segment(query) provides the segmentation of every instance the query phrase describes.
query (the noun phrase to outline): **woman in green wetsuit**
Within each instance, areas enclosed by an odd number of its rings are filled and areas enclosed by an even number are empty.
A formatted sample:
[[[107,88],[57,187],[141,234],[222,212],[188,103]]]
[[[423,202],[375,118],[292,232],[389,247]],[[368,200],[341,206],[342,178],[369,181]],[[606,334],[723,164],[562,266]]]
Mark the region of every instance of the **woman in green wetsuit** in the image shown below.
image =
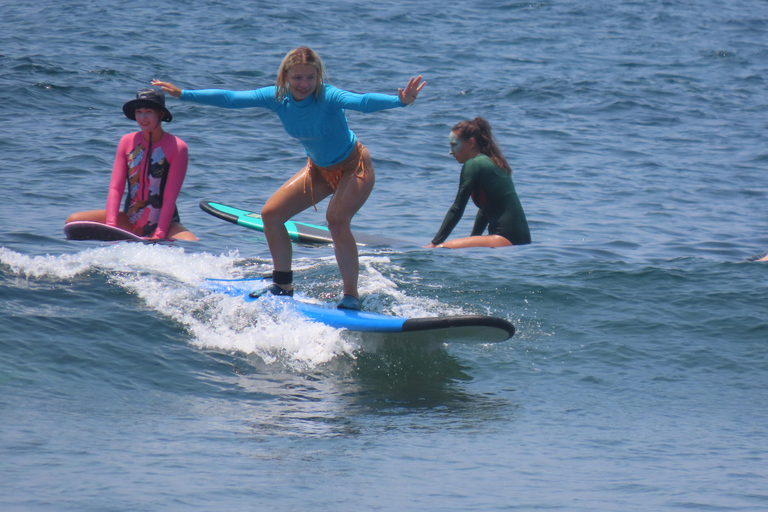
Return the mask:
[[[472,120],[465,120],[456,124],[449,135],[450,153],[463,166],[461,171],[459,189],[454,203],[449,210],[437,234],[427,248],[441,247],[450,248],[485,247],[499,247],[532,243],[527,220],[511,179],[511,169],[494,140],[489,123],[480,116]],[[445,241],[461,218],[470,197],[479,209],[470,237]],[[487,225],[489,234],[482,235]]]

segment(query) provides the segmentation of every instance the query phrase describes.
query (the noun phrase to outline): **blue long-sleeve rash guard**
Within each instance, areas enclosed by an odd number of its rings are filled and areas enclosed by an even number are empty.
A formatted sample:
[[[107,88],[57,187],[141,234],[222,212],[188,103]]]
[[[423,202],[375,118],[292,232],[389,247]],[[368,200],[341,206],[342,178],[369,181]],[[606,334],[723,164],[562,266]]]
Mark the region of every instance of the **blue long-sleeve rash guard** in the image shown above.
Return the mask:
[[[389,95],[373,93],[359,94],[343,90],[326,84],[319,100],[313,95],[301,101],[294,101],[289,92],[280,103],[275,99],[276,86],[272,86],[246,91],[235,91],[216,89],[194,90],[184,90],[180,96],[181,100],[234,109],[253,107],[261,107],[269,109],[277,113],[288,135],[299,140],[314,163],[322,167],[327,167],[343,161],[352,151],[357,141],[355,134],[349,129],[344,108],[367,113],[387,109],[405,106],[396,95]]]

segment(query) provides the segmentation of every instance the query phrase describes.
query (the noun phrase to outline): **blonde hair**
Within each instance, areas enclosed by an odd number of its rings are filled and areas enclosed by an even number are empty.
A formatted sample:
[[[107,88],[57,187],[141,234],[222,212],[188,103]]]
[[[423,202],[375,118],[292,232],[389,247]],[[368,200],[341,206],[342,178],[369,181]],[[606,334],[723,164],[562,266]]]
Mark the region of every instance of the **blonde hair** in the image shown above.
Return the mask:
[[[288,72],[293,66],[301,64],[310,65],[314,66],[317,70],[318,75],[317,79],[317,83],[314,94],[317,99],[321,99],[320,94],[324,87],[325,81],[327,78],[324,65],[318,54],[308,47],[299,47],[292,50],[286,55],[281,64],[278,71],[276,85],[276,100],[281,103],[288,92]]]

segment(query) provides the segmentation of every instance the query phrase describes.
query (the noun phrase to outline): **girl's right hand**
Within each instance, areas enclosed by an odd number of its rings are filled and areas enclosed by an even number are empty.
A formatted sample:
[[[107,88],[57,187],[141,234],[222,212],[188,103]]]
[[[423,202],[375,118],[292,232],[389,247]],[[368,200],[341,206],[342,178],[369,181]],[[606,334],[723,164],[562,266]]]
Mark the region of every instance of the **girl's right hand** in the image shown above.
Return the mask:
[[[182,90],[176,86],[171,83],[167,82],[160,81],[154,78],[151,83],[154,86],[160,86],[162,90],[166,92],[175,98],[179,98],[182,92]]]

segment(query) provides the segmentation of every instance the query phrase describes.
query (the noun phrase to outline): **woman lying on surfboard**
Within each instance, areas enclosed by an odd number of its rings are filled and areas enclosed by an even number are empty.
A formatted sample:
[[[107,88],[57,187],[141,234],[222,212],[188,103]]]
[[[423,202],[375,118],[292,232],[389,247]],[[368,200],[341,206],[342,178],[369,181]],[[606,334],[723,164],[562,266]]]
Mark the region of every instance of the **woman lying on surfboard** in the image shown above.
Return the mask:
[[[275,295],[292,295],[292,245],[284,223],[297,214],[331,195],[326,217],[343,283],[343,296],[338,306],[347,309],[359,309],[358,279],[359,267],[357,248],[351,229],[351,219],[367,200],[374,185],[374,171],[369,153],[349,128],[343,109],[371,112],[412,104],[425,84],[420,77],[411,78],[405,89],[399,89],[398,95],[370,94],[355,94],[325,83],[325,68],[320,58],[311,48],[302,47],[289,51],[279,67],[276,85],[247,91],[212,90],[182,90],[170,83],[155,80],[151,83],[182,100],[229,108],[263,107],[274,111],[279,117],[287,133],[301,142],[309,159],[306,166],[281,186],[268,200],[261,211],[265,234],[273,260],[273,283],[268,290]]]
[[[176,206],[176,201],[187,171],[188,153],[187,145],[180,138],[163,131],[162,122],[171,122],[172,116],[166,107],[162,91],[151,89],[143,89],[137,92],[136,98],[122,105],[126,117],[137,122],[140,131],[124,135],[119,142],[112,172],[106,209],[77,212],[70,215],[65,222],[82,221],[98,222],[124,229],[137,235],[151,239],[171,238],[194,241],[196,237],[181,224]],[[127,181],[128,192],[123,212],[119,209]]]
[[[525,215],[511,179],[511,168],[504,158],[493,137],[489,123],[480,116],[472,120],[464,120],[455,125],[449,135],[450,153],[462,166],[458,193],[441,226],[428,248],[440,247],[451,248],[484,247],[498,247],[527,244],[531,243],[531,236]],[[445,241],[461,218],[470,197],[479,208],[470,237]],[[482,235],[487,225],[490,234]]]

